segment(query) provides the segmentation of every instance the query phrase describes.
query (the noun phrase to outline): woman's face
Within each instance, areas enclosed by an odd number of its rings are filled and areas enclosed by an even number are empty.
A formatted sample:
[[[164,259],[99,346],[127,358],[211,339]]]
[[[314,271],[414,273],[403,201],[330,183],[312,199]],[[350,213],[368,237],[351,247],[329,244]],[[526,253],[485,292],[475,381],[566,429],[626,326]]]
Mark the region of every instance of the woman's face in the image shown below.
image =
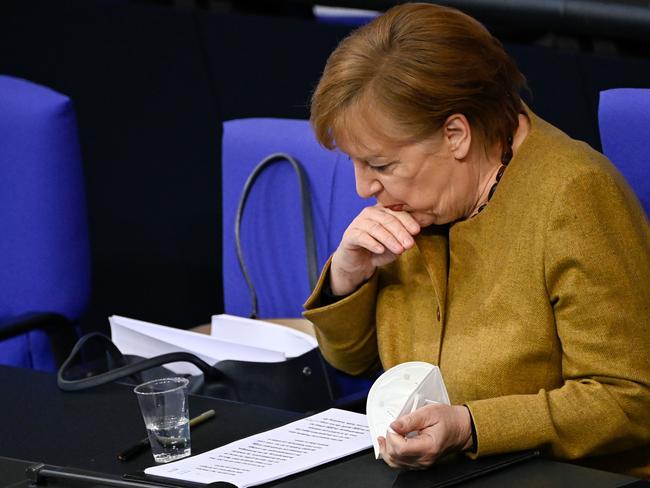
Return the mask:
[[[380,117],[374,118],[370,125],[358,115],[352,114],[346,118],[346,131],[337,140],[338,147],[349,155],[354,164],[357,193],[364,198],[375,197],[380,205],[395,211],[408,211],[422,227],[434,224],[442,224],[469,217],[478,200],[478,182],[477,165],[469,162],[469,158],[457,159],[458,148],[454,146],[456,134],[445,127],[427,139],[414,143],[399,142],[385,135],[391,133],[390,123]]]

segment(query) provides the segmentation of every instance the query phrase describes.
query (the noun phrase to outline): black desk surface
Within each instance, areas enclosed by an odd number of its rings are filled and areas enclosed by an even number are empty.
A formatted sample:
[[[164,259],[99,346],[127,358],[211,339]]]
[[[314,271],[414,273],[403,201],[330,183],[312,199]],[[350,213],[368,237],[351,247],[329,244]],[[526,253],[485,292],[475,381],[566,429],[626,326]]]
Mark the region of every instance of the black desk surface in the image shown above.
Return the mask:
[[[118,462],[116,453],[146,435],[133,389],[124,385],[106,385],[87,392],[67,393],[58,390],[54,375],[27,370],[0,366],[0,382],[3,386],[3,397],[0,403],[0,457],[32,461],[117,475],[140,471],[154,464],[149,450],[128,462]],[[197,396],[190,398],[190,415],[194,416],[212,407],[217,417],[192,432],[192,452],[197,454],[246,436],[275,427],[300,417],[295,413]],[[636,479],[537,458],[462,484],[471,487],[496,487],[520,485],[531,487],[589,486],[593,488],[626,486]],[[357,455],[268,485],[286,488],[353,487],[392,487],[401,473],[374,459],[369,450]],[[0,486],[10,486],[24,466],[12,461],[0,459]],[[422,472],[421,479],[410,480],[409,486],[429,486],[426,472]]]

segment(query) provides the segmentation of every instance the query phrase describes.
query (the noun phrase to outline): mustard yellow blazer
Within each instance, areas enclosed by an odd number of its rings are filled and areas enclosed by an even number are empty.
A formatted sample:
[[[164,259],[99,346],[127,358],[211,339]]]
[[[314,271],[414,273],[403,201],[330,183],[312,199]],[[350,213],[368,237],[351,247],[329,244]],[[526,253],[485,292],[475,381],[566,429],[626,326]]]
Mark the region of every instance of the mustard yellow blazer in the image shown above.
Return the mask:
[[[322,353],[335,367],[356,375],[380,365],[385,369],[406,361],[425,361],[440,366],[452,402],[469,406],[477,432],[477,456],[526,449],[540,449],[548,456],[639,476],[650,477],[650,231],[647,217],[623,178],[601,154],[529,113],[532,128],[508,167],[490,203],[479,216],[447,226],[433,226],[422,231],[413,247],[395,262],[378,270],[371,279],[353,294],[330,306],[320,306],[320,293],[327,266],[316,289],[306,303],[305,317],[315,324]]]

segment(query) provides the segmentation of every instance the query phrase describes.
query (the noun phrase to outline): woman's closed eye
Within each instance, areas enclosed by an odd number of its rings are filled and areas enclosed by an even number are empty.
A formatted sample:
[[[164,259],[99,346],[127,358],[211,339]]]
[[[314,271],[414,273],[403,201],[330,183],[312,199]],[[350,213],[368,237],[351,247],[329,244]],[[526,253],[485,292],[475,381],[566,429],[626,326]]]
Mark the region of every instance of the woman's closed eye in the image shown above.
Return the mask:
[[[393,166],[396,163],[392,162],[384,165],[367,165],[374,171],[380,173],[387,173]]]

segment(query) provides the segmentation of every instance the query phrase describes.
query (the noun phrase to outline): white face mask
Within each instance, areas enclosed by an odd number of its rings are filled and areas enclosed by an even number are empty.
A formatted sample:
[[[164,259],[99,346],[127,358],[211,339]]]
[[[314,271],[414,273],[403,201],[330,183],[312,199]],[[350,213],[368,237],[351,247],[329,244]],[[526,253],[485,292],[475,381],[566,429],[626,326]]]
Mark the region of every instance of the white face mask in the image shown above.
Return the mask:
[[[390,423],[396,419],[430,403],[439,403],[450,404],[446,388],[438,367],[424,362],[413,361],[400,364],[386,371],[375,381],[368,394],[366,409],[368,423],[376,458],[379,458],[379,446],[377,440],[378,435],[385,436],[389,428]]]

